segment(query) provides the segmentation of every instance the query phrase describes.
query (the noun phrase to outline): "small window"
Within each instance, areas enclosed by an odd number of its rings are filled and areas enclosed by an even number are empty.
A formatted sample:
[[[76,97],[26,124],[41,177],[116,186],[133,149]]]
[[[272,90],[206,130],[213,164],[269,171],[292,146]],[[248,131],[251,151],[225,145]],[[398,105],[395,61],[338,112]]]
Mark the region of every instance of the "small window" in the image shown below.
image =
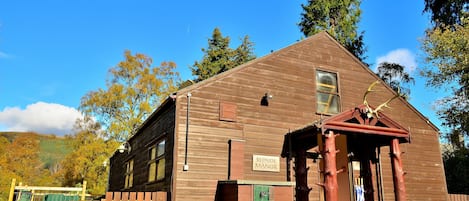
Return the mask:
[[[165,177],[165,140],[160,141],[150,148],[149,153],[150,157],[148,169],[149,173],[148,182],[159,181],[164,179]]]
[[[126,162],[125,184],[124,188],[131,188],[133,185],[133,172],[134,160],[132,159]]]
[[[317,113],[326,114],[334,114],[339,113],[340,109],[340,101],[337,78],[337,74],[329,72],[317,70],[316,73],[316,85],[317,109]]]

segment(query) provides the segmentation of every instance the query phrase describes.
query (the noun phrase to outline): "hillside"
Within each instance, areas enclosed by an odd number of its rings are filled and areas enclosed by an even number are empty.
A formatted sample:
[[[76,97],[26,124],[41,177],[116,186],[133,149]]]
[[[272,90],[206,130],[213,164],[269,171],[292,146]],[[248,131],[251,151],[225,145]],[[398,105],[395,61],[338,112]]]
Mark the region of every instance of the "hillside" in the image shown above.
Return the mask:
[[[69,144],[69,140],[65,137],[46,134],[41,134],[30,132],[0,132],[0,137],[5,137],[10,143],[14,141],[17,137],[23,134],[28,134],[37,136],[39,140],[39,156],[40,160],[44,163],[44,167],[48,169],[54,168],[53,166],[62,160],[71,150]]]

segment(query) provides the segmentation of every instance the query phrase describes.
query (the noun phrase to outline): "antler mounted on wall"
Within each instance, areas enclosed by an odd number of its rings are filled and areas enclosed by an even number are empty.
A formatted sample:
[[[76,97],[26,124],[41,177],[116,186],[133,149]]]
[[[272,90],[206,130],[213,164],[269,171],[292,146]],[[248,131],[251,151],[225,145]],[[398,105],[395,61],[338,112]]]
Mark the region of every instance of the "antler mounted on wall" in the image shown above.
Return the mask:
[[[366,111],[364,111],[366,114],[367,118],[370,118],[375,117],[379,119],[379,112],[383,110],[384,107],[389,108],[390,108],[388,105],[391,101],[401,96],[399,88],[395,96],[392,97],[383,103],[379,105],[376,109],[372,109],[369,105],[367,99],[368,94],[376,90],[373,90],[374,86],[380,83],[379,79],[371,84],[370,85],[364,95],[363,99],[363,103],[366,107]]]

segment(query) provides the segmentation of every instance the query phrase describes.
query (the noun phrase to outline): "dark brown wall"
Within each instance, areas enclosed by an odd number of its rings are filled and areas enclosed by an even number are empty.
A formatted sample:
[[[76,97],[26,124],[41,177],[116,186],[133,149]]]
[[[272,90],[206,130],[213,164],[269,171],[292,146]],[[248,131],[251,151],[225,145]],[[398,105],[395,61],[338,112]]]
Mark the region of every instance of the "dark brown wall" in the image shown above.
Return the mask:
[[[174,134],[175,106],[172,101],[168,103],[149,119],[145,125],[139,131],[135,136],[129,139],[129,142],[131,146],[131,152],[115,153],[111,160],[109,188],[109,191],[169,191],[171,180],[173,162],[172,157],[173,159]],[[148,162],[150,158],[149,153],[149,148],[153,145],[166,136],[166,158],[165,178],[163,181],[148,183]],[[134,160],[134,176],[133,187],[129,189],[124,189],[125,173],[125,162],[133,158]]]
[[[341,102],[343,110],[352,108],[363,103],[363,95],[368,87],[377,77],[342,48],[325,33],[320,33],[291,46],[192,86],[178,92],[176,111],[175,172],[174,200],[214,200],[218,180],[226,180],[228,176],[228,139],[240,139],[245,141],[244,180],[286,181],[285,159],[281,159],[281,172],[256,172],[252,170],[252,154],[280,156],[284,135],[290,130],[294,130],[321,118],[316,112],[315,79],[315,69],[321,69],[338,73]],[[438,131],[402,99],[390,103],[392,109],[386,109],[384,113],[412,131],[412,144],[403,145],[402,149],[407,152],[404,156],[404,168],[407,172],[406,183],[409,200],[446,200],[445,180],[439,147]],[[393,194],[390,163],[388,159],[388,148],[383,148],[382,153],[386,200],[393,200]],[[187,97],[188,92],[192,93],[190,108],[188,155],[189,171],[183,171],[185,144]],[[236,121],[220,121],[219,112],[220,102],[236,103]],[[393,95],[391,89],[381,86],[377,86],[378,93],[370,94],[369,100],[370,104],[376,106]],[[315,164],[310,163],[309,181],[313,190],[310,195],[312,201],[320,198],[319,188],[313,184],[319,181]],[[273,96],[268,107],[260,105],[261,97],[267,92]]]

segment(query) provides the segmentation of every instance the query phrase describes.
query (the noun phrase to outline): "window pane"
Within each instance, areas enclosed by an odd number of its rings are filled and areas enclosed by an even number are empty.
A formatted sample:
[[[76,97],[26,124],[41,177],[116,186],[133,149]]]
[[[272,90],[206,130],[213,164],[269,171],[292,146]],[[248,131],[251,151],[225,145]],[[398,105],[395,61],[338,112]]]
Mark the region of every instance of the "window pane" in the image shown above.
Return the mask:
[[[156,148],[154,147],[152,147],[150,151],[150,160],[154,160],[156,157]]]
[[[133,185],[133,174],[130,174],[129,177],[129,187],[132,187]]]
[[[318,92],[317,95],[317,101],[319,105],[323,105],[327,106],[330,105],[332,100],[333,94],[324,93]]]
[[[151,182],[155,180],[156,168],[156,163],[154,162],[152,162],[149,167],[149,176],[148,181]]]
[[[322,71],[317,71],[316,76],[316,88],[318,91],[334,93],[338,93],[337,84],[337,76],[335,73],[331,73]]]
[[[164,158],[158,161],[158,167],[157,180],[160,180],[164,178],[165,176],[165,160]]]
[[[335,73],[328,72],[317,70],[316,73],[316,87],[317,109],[317,113],[334,114],[340,112],[340,98],[338,94],[337,74]]]
[[[340,108],[339,107],[339,96],[334,94],[322,93],[318,92],[317,95],[317,112],[322,113],[329,113],[331,114],[338,113]]]
[[[133,170],[133,165],[134,161],[132,160],[130,160],[129,163],[129,172],[132,172]]]
[[[127,188],[129,187],[129,182],[128,184],[129,180],[129,175],[126,175],[125,178],[125,183],[124,187]]]
[[[157,155],[158,157],[163,155],[165,151],[165,140],[164,140],[159,143],[158,144],[158,148]]]

